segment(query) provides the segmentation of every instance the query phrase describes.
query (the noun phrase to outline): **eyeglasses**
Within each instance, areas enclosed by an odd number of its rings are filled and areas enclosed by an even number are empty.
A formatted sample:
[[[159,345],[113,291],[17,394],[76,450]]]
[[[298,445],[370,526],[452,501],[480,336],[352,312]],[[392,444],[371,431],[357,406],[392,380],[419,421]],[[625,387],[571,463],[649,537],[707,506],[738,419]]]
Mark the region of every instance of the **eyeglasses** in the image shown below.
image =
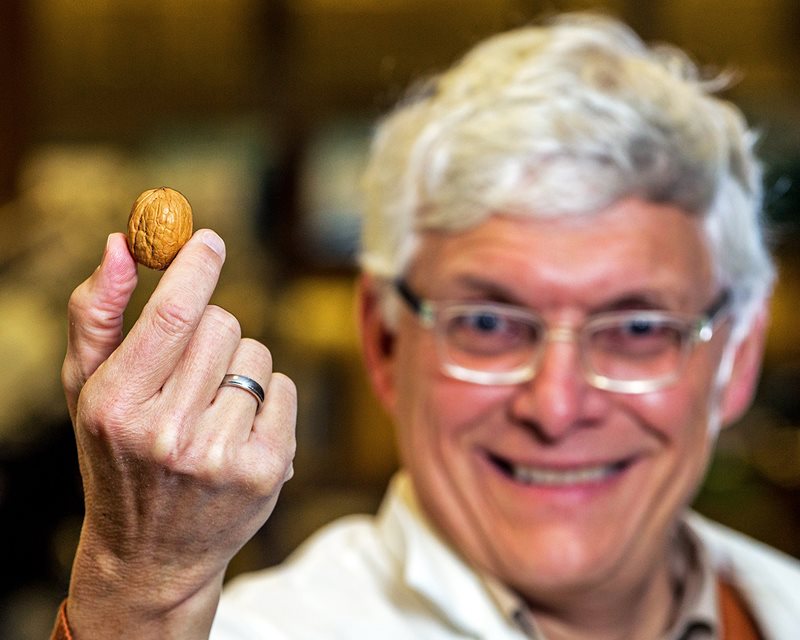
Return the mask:
[[[453,378],[482,385],[511,385],[531,380],[536,374],[547,344],[551,341],[575,341],[579,348],[581,370],[587,382],[597,388],[614,392],[634,394],[646,393],[662,389],[677,381],[684,370],[695,345],[710,341],[716,326],[729,310],[731,297],[725,289],[710,307],[697,316],[650,310],[627,310],[602,313],[593,316],[579,328],[548,327],[540,316],[526,309],[511,305],[487,302],[430,301],[417,296],[402,278],[394,283],[397,292],[418,318],[422,326],[434,332],[442,372]]]

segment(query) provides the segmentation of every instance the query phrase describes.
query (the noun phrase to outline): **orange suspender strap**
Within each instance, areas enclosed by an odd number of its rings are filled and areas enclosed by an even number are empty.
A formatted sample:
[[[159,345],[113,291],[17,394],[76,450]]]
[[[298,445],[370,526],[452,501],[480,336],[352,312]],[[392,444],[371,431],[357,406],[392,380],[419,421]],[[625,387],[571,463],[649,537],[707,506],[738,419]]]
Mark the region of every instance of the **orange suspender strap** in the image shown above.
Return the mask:
[[[743,600],[736,590],[725,582],[718,580],[719,603],[722,629],[722,639],[727,640],[764,640],[756,624]]]
[[[74,640],[69,628],[66,613],[66,598],[61,604],[59,608],[58,613],[54,627],[49,640]]]

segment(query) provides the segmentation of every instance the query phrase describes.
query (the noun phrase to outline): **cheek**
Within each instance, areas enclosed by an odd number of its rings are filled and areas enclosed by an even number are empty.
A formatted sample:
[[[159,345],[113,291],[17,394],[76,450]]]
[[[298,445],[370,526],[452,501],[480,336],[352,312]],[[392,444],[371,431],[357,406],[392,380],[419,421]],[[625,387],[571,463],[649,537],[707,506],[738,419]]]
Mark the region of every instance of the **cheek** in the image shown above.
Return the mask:
[[[432,402],[434,413],[439,416],[440,421],[444,420],[441,426],[444,435],[468,446],[471,439],[485,439],[490,432],[498,429],[507,422],[507,415],[510,390],[505,387],[482,386],[450,379],[442,377],[437,383],[431,385]]]
[[[509,391],[496,387],[484,387],[451,379],[439,372],[437,367],[425,368],[420,364],[414,370],[417,375],[409,374],[405,376],[400,394],[396,420],[399,430],[398,437],[402,456],[407,463],[416,462],[423,457],[436,457],[448,467],[459,464],[460,455],[470,450],[470,443],[485,435],[487,431],[502,423]]]
[[[396,346],[394,369],[397,402],[394,408],[394,417],[397,422],[420,432],[415,437],[426,436],[447,437],[457,433],[473,424],[481,422],[502,403],[508,393],[503,387],[486,387],[452,379],[442,372],[434,341],[431,335],[417,327],[409,331],[401,331]]]
[[[638,422],[666,446],[673,448],[689,447],[707,438],[709,431],[709,396],[678,389],[670,391],[638,397],[635,410],[639,416]]]
[[[713,410],[719,401],[714,386],[715,374],[715,360],[703,358],[697,360],[687,368],[687,373],[677,384],[662,391],[634,397],[634,404],[643,421],[661,437],[668,440],[678,440],[700,436],[705,437],[709,431],[709,422],[712,418]]]
[[[677,389],[642,395],[635,399],[635,411],[642,416],[643,422],[662,435],[671,438],[684,430],[687,423],[699,418],[698,411],[705,413],[705,408],[694,395]]]

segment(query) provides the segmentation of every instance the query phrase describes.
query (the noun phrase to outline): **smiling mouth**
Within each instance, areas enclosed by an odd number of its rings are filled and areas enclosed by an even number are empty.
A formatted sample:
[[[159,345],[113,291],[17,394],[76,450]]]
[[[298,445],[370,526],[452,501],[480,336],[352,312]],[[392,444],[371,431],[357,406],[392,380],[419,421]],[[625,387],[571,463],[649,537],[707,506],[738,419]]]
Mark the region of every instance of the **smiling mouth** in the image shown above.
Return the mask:
[[[609,464],[560,470],[532,466],[513,463],[505,459],[492,455],[489,460],[506,475],[516,481],[527,485],[538,486],[561,487],[600,482],[618,474],[631,465],[632,460],[625,460]]]

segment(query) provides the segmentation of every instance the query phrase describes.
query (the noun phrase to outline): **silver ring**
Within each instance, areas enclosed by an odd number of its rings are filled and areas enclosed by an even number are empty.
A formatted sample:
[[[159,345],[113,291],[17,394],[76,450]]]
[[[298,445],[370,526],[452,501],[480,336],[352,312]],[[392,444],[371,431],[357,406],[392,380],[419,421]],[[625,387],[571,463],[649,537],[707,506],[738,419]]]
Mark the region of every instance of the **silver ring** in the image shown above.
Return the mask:
[[[257,400],[257,411],[260,409],[266,396],[261,385],[254,380],[246,376],[237,374],[225,374],[219,388],[227,386],[240,388],[251,394]]]

